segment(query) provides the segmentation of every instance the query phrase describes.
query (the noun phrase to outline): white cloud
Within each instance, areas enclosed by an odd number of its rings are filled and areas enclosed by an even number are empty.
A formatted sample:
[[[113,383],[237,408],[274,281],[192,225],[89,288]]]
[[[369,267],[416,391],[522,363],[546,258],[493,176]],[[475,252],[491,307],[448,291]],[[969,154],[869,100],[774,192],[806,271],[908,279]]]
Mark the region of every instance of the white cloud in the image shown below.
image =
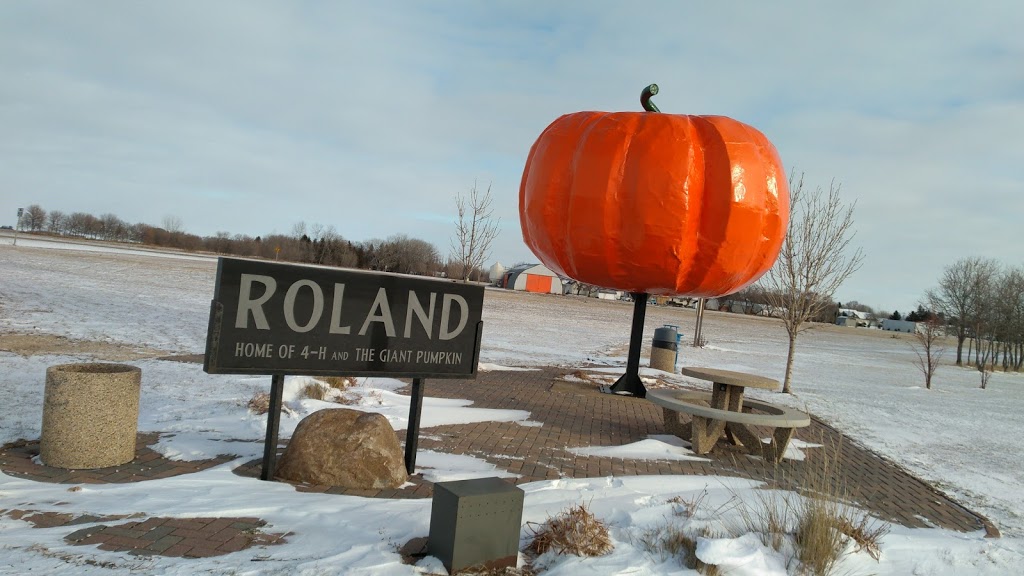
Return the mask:
[[[653,81],[663,88],[656,100],[664,112],[727,114],[759,127],[776,143],[786,165],[805,171],[812,184],[840,181],[849,199],[858,201],[857,228],[868,256],[863,269],[837,295],[888,308],[907,308],[957,256],[980,253],[1018,266],[1016,217],[1021,207],[1024,112],[1024,41],[1015,29],[1024,9],[1011,1],[973,6],[871,2],[848,6],[807,2],[726,4],[652,3],[643,7],[614,3],[287,4],[265,3],[90,4],[41,2],[0,4],[0,191],[0,221],[10,222],[17,207],[33,203],[62,211],[113,212],[128,220],[158,223],[165,213],[179,215],[189,231],[260,234],[288,231],[296,221],[323,222],[354,241],[402,232],[429,240],[446,253],[453,195],[478,181],[493,184],[503,230],[493,258],[509,262],[532,258],[521,241],[518,223],[518,186],[525,154],[540,131],[560,114],[585,109],[636,110],[640,88]]]

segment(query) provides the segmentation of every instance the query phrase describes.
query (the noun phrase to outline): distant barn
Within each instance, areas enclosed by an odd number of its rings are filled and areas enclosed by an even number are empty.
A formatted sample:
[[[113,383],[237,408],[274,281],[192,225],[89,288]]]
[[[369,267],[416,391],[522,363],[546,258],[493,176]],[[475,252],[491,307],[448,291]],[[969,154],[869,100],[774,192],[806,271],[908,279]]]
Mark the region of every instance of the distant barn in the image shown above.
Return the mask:
[[[503,284],[505,288],[515,290],[542,293],[563,294],[562,280],[551,270],[540,264],[524,264],[506,270]]]
[[[895,331],[909,333],[913,333],[917,332],[918,326],[916,322],[902,320],[884,319],[882,322],[882,329],[888,331]]]

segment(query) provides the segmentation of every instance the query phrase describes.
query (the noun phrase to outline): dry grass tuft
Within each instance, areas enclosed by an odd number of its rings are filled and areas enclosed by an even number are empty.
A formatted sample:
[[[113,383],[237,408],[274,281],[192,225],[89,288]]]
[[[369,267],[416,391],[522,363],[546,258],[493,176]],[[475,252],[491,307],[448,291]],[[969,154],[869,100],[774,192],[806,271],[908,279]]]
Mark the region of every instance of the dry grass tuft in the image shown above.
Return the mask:
[[[645,551],[663,558],[669,557],[678,558],[683,566],[706,576],[718,576],[722,573],[717,565],[703,563],[696,555],[697,538],[717,538],[721,536],[712,533],[711,529],[705,525],[695,537],[671,522],[646,531],[640,539]]]
[[[739,525],[729,530],[736,536],[749,532],[761,535],[763,543],[786,556],[798,560],[804,573],[819,576],[832,575],[847,549],[847,544],[851,539],[857,546],[853,552],[866,551],[876,562],[880,557],[880,540],[889,532],[889,525],[848,504],[855,500],[841,482],[841,443],[831,445],[816,454],[814,459],[807,461],[803,476],[799,480],[800,496],[780,491],[758,491],[757,503],[742,502],[738,503]]]
[[[357,385],[357,381],[355,377],[339,376],[327,376],[325,377],[317,377],[317,379],[333,389],[344,391]]]
[[[270,395],[265,392],[258,392],[248,401],[247,405],[248,409],[253,413],[257,415],[261,415],[265,414],[269,411],[270,399]]]
[[[311,382],[304,386],[300,393],[302,397],[317,400],[324,400],[327,398],[330,388],[318,382]]]
[[[880,522],[863,513],[859,519],[839,518],[835,528],[854,541],[857,545],[855,552],[865,551],[877,562],[880,558],[880,540],[889,532],[890,528],[888,524]]]
[[[759,535],[763,544],[777,551],[782,551],[789,533],[789,518],[796,515],[793,500],[788,494],[770,491],[756,491],[756,503],[751,505],[745,503],[738,506],[738,512],[741,524],[741,530],[734,530],[736,537],[742,533],[751,532]]]
[[[349,405],[357,404],[360,399],[358,395],[351,392],[351,388],[355,387],[359,384],[355,377],[343,376],[316,377],[316,382],[310,384],[305,387],[302,393],[305,397],[319,400],[330,401],[338,404]]]
[[[578,556],[599,556],[608,553],[612,548],[608,528],[581,504],[570,508],[551,518],[536,528],[537,524],[529,522],[528,527],[534,536],[528,547],[529,551],[539,555],[553,549],[559,554],[572,554]]]
[[[846,504],[850,500],[847,488],[839,483],[841,463],[841,443],[829,445],[808,462],[801,488],[804,497],[797,500],[793,508],[796,521],[794,540],[797,558],[807,572],[816,576],[832,574],[843,554],[847,540],[843,533],[835,528],[845,521],[853,521],[849,516],[856,510]]]
[[[360,399],[358,395],[352,393],[344,392],[336,397],[332,400],[335,403],[345,405],[354,405],[358,404]]]
[[[528,565],[521,568],[498,568],[482,569],[478,570],[471,568],[463,571],[459,571],[460,576],[536,576],[536,571]]]
[[[675,505],[674,511],[677,516],[682,516],[686,518],[691,518],[695,515],[697,510],[703,506],[708,494],[706,489],[699,494],[689,499],[678,496],[671,498],[666,502]]]
[[[821,498],[805,498],[797,508],[798,519],[795,535],[796,557],[802,565],[805,571],[816,576],[824,576],[832,573],[842,554],[845,547],[845,536],[834,528],[840,520],[840,504],[833,500]]]

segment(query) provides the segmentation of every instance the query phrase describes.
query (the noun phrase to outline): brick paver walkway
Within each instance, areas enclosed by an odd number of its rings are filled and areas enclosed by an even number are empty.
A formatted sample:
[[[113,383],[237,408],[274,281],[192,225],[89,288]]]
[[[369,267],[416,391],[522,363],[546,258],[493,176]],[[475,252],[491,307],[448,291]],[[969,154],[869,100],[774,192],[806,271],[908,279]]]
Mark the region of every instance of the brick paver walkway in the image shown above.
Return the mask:
[[[428,380],[425,385],[426,396],[471,399],[476,407],[530,411],[530,420],[541,425],[495,422],[440,426],[422,430],[419,448],[475,456],[518,475],[517,483],[565,477],[594,477],[640,475],[708,475],[740,477],[766,481],[767,485],[793,490],[814,482],[806,478],[820,471],[828,458],[830,482],[856,503],[882,519],[910,527],[938,526],[959,531],[986,530],[991,536],[999,533],[987,520],[961,506],[892,463],[863,448],[818,420],[797,432],[796,438],[826,447],[805,449],[806,461],[786,460],[775,466],[719,443],[705,461],[651,461],[575,455],[569,448],[625,445],[664,432],[660,408],[647,400],[600,393],[595,384],[564,377],[573,369],[547,368],[542,370],[481,372],[476,380]],[[37,526],[79,528],[64,537],[70,542],[135,553],[197,557],[225,554],[251,546],[281,543],[286,534],[261,532],[263,521],[257,518],[145,518],[77,516],[19,509],[0,510],[0,514],[27,520]],[[136,482],[196,472],[233,459],[228,455],[204,461],[181,462],[168,460],[150,448],[160,435],[149,433],[139,435],[136,459],[122,466],[93,470],[62,470],[38,464],[38,441],[20,441],[0,447],[0,470],[7,474],[38,481],[71,484]],[[432,485],[417,475],[408,487],[397,490],[354,490],[328,486],[295,485],[299,491],[390,498],[419,498],[431,496]],[[241,465],[234,471],[241,476],[257,477],[261,468],[258,460]]]
[[[235,459],[230,455],[223,455],[212,459],[192,461],[181,461],[169,460],[150,448],[159,440],[159,433],[139,433],[137,437],[135,458],[130,462],[120,466],[86,470],[71,470],[46,466],[37,463],[36,457],[39,453],[39,440],[20,440],[0,447],[0,470],[9,475],[45,482],[79,484],[97,484],[130,482],[166,478],[200,471]]]
[[[828,458],[829,478],[838,491],[884,520],[910,527],[938,526],[961,531],[987,530],[992,536],[999,533],[987,520],[957,504],[927,484],[892,463],[871,452],[816,419],[810,427],[797,430],[795,438],[825,446],[805,449],[806,461],[785,460],[777,466],[751,457],[719,442],[706,461],[647,461],[576,455],[566,448],[625,445],[664,432],[661,409],[647,400],[601,393],[596,385],[562,380],[569,370],[550,368],[537,371],[480,373],[476,381],[428,380],[425,385],[426,396],[473,399],[474,407],[525,410],[543,427],[491,422],[430,428],[419,443],[421,448],[481,457],[503,469],[522,475],[518,483],[563,477],[596,477],[614,475],[712,475],[741,477],[767,481],[768,485],[793,490],[815,482],[804,477],[820,471]],[[770,436],[770,429],[763,429],[762,437]]]

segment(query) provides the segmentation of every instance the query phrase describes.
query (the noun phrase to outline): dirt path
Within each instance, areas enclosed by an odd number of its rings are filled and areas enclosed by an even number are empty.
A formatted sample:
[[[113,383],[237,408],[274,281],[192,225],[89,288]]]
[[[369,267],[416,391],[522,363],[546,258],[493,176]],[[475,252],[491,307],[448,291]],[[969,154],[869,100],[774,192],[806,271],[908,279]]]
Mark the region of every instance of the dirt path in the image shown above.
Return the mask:
[[[88,354],[100,360],[120,362],[155,357],[168,356],[170,352],[143,347],[96,341],[74,340],[61,336],[45,334],[8,334],[0,334],[0,351],[11,352],[22,356],[47,355],[65,355]]]

